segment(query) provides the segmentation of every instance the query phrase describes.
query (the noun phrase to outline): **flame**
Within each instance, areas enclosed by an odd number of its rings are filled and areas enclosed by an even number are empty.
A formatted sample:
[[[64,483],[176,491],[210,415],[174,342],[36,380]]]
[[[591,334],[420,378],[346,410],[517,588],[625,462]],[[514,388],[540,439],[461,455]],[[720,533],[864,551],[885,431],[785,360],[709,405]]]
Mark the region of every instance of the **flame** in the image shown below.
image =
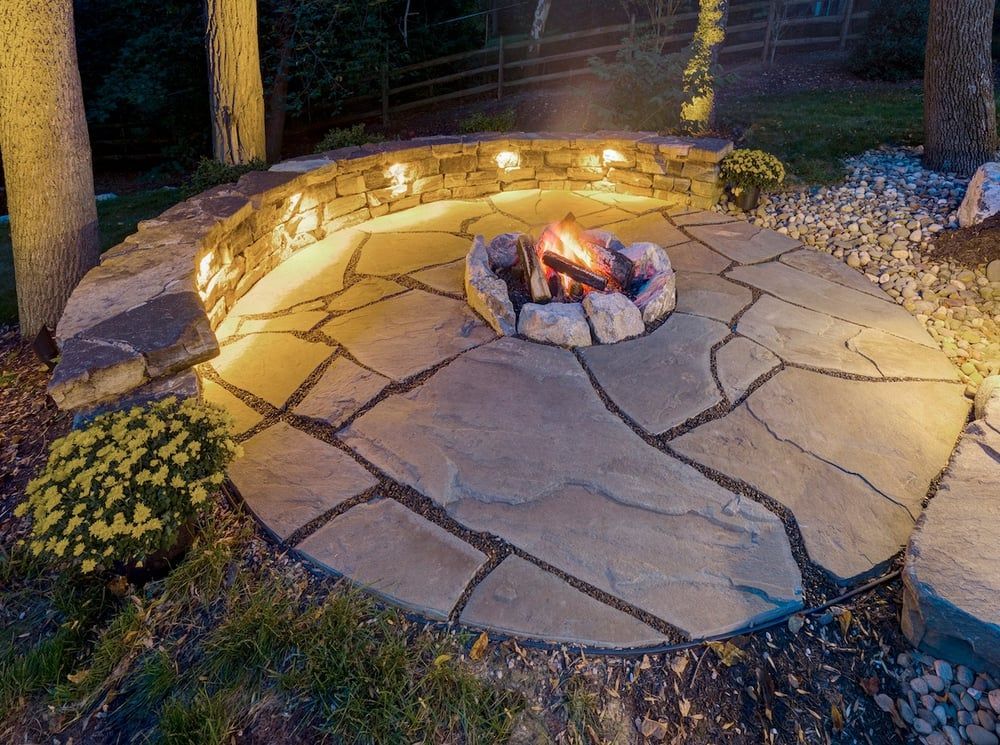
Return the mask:
[[[578,264],[591,269],[598,269],[599,265],[592,252],[581,243],[578,239],[576,231],[557,223],[546,229],[540,238],[536,246],[536,250],[540,259],[544,251],[552,251]],[[570,292],[573,281],[570,277],[560,274],[560,281],[565,292]],[[591,288],[584,287],[584,293],[588,292]],[[547,275],[551,276],[554,272],[547,270]]]

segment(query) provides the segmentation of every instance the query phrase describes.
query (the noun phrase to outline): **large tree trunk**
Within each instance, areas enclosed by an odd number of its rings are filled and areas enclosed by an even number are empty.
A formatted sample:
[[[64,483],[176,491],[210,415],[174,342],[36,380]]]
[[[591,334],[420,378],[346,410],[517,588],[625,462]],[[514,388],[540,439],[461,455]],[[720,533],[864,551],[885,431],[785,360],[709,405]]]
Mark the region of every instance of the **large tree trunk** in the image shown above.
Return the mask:
[[[280,161],[282,149],[287,111],[288,89],[293,48],[296,35],[296,26],[293,11],[289,8],[280,18],[280,47],[277,65],[266,105],[266,152],[268,162]]]
[[[690,56],[684,72],[684,84],[685,100],[681,108],[681,125],[691,132],[701,132],[711,129],[715,123],[715,76],[720,51],[725,39],[729,5],[729,0],[700,0],[698,22],[689,52]]]
[[[71,0],[21,0],[0,3],[0,140],[8,200],[21,335],[31,339],[44,325],[54,329],[70,294],[79,280],[99,260],[99,239],[90,150],[77,61]]]
[[[531,29],[530,36],[533,42],[529,48],[529,56],[535,57],[539,52],[540,48],[540,41],[544,31],[551,6],[551,0],[538,0]]]
[[[991,33],[995,0],[931,0],[925,62],[924,93],[925,165],[933,170],[972,174],[980,165],[995,158],[998,146],[993,71],[991,56]]]
[[[256,0],[206,0],[207,24],[206,40],[213,125],[213,151],[216,159],[226,164],[244,164],[256,159],[266,159],[263,90],[260,69],[257,27]]]

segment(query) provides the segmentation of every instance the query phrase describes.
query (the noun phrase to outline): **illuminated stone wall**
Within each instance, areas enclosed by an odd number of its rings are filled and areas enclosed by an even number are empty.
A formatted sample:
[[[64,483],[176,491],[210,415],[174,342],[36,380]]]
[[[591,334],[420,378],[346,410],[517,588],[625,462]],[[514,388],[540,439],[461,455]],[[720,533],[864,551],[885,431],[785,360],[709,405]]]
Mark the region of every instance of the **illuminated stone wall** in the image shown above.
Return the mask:
[[[105,254],[100,265],[88,273],[72,295],[56,332],[63,353],[48,390],[60,408],[80,410],[134,396],[143,399],[166,391],[197,392],[197,378],[191,368],[219,353],[214,332],[237,300],[264,275],[297,250],[343,228],[392,212],[439,200],[482,197],[504,191],[532,189],[601,190],[682,201],[697,208],[710,208],[722,196],[718,162],[733,148],[730,141],[605,132],[590,134],[520,134],[429,138],[350,148],[284,161],[266,171],[247,174],[235,184],[213,188],[171,208],[157,218],[140,223],[138,231]]]

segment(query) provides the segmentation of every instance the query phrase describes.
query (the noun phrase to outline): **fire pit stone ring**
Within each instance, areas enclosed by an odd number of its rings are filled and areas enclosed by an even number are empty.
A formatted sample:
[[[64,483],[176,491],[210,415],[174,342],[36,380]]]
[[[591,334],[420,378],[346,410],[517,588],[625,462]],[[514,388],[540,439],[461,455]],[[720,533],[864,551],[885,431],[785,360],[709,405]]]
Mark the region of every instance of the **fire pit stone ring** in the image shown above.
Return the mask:
[[[537,241],[521,233],[501,233],[487,243],[483,235],[477,235],[465,261],[465,291],[470,306],[501,336],[519,335],[535,341],[573,348],[614,343],[642,335],[662,322],[676,306],[676,277],[665,249],[652,242],[639,242],[626,246],[605,230],[580,230],[571,214],[562,221],[545,229]]]

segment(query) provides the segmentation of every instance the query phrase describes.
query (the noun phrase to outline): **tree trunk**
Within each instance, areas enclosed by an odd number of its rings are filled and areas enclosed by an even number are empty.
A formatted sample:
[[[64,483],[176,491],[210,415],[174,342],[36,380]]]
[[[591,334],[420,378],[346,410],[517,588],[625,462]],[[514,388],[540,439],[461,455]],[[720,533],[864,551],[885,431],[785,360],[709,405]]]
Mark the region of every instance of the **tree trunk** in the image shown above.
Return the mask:
[[[533,42],[528,50],[529,56],[536,57],[540,49],[540,41],[544,31],[551,6],[551,0],[538,0],[531,29],[530,37]]]
[[[83,275],[99,261],[99,239],[90,149],[77,61],[71,0],[20,0],[0,3],[0,127],[0,141],[7,192],[21,334],[31,339],[44,325],[54,329],[71,292]]]
[[[925,60],[924,93],[925,165],[930,169],[969,175],[984,163],[995,158],[998,146],[993,71],[991,56],[991,32],[995,0],[931,0]]]
[[[263,91],[260,69],[257,27],[256,0],[206,0],[207,23],[206,40],[213,126],[213,151],[215,159],[228,164],[243,164],[266,157]]]
[[[729,0],[700,0],[698,22],[689,51],[690,56],[684,72],[685,101],[681,108],[681,125],[691,132],[701,132],[711,129],[715,123],[715,76],[720,51],[725,39]]]
[[[277,66],[266,104],[266,153],[268,162],[277,162],[281,157],[287,110],[287,99],[290,69],[296,30],[296,25],[291,11],[286,11],[281,18],[280,48]]]

